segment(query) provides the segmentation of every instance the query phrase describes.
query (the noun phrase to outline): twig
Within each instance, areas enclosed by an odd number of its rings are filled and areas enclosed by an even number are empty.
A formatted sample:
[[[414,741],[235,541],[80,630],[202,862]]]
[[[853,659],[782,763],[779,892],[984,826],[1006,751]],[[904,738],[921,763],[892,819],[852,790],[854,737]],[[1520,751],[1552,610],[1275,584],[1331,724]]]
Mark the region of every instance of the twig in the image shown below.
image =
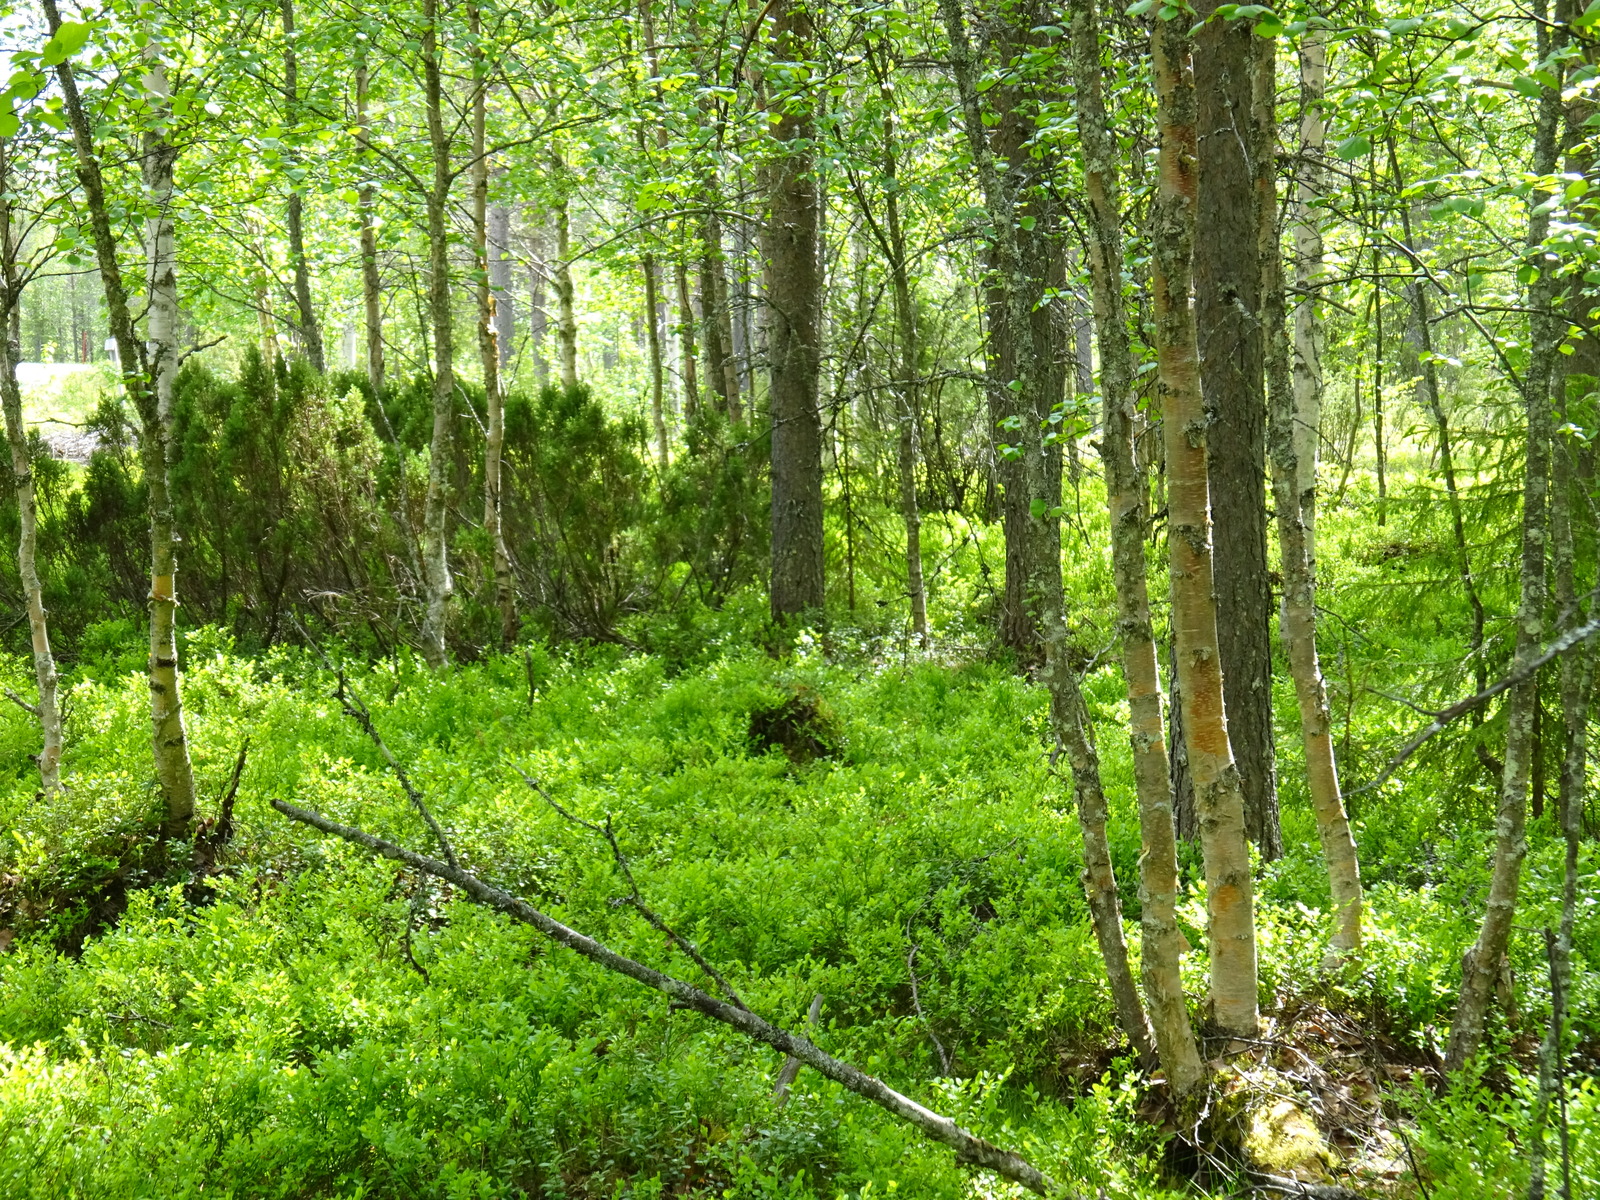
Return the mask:
[[[628,977],[801,1062],[922,1131],[927,1136],[954,1149],[960,1160],[995,1172],[1043,1196],[1064,1196],[1061,1186],[1017,1153],[999,1148],[900,1093],[856,1067],[831,1056],[806,1039],[773,1025],[747,1010],[726,1003],[692,985],[632,960],[554,919],[524,901],[456,867],[422,855],[276,798],[271,805],[285,816],[454,884],[472,899],[539,930],[543,935],[613,972]]]
[[[1564,631],[1550,642],[1542,652],[1482,691],[1433,713],[1433,720],[1403,746],[1389,761],[1374,779],[1349,791],[1346,795],[1353,795],[1381,786],[1424,744],[1457,718],[1481,707],[1497,696],[1533,677],[1542,667],[1562,654],[1600,633],[1600,613]],[[1600,589],[1590,595],[1591,600],[1600,599]]]
[[[336,673],[338,684],[335,694],[344,712],[359,725],[382,754],[414,806],[429,826],[447,862],[452,866],[459,866],[445,834],[427,806],[420,789],[416,786],[377,730],[367,706],[348,684],[342,666]]]
[[[920,948],[919,944],[912,943],[906,959],[911,989],[914,1012],[922,1022],[939,1056],[942,1074],[947,1077],[951,1075],[951,1060],[942,1042],[938,1037],[921,1006],[917,976],[914,970],[914,959]]]
[[[178,365],[182,366],[191,357],[207,349],[215,347],[227,339],[227,335],[223,335],[203,344],[193,346],[179,357]]]
[[[337,686],[334,694],[345,714],[357,723],[381,752],[413,805],[430,828],[448,865],[459,870],[459,864],[447,837],[427,806],[423,796],[377,730],[367,706],[349,685],[342,666],[336,667],[291,611],[291,616],[305,641],[317,654],[326,668],[336,676]]]
[[[1250,1171],[1246,1176],[1256,1187],[1287,1195],[1304,1197],[1308,1200],[1364,1200],[1363,1194],[1337,1184],[1308,1183],[1291,1177],[1283,1177],[1260,1172]]]
[[[790,1055],[785,1060],[775,1081],[773,1093],[776,1105],[780,1110],[787,1105],[791,1088],[802,1064],[797,1057]],[[809,1007],[806,1021],[807,1029],[815,1027],[819,1018],[823,1001],[823,994],[816,993]]]
[[[234,829],[233,813],[236,798],[246,764],[251,741],[247,734],[243,739],[224,795],[220,805],[220,816],[215,830],[214,839],[216,846],[225,844],[231,839]]]
[[[657,914],[644,903],[626,857],[621,851],[613,830],[609,812],[604,827],[585,820],[566,810],[535,780],[513,763],[511,768],[563,818],[605,839],[610,847],[615,863],[629,886],[630,895],[615,899],[613,903],[628,905],[688,956],[708,977],[712,978],[727,997],[737,1008],[749,1010],[732,986],[703,956],[692,942],[678,934]]]

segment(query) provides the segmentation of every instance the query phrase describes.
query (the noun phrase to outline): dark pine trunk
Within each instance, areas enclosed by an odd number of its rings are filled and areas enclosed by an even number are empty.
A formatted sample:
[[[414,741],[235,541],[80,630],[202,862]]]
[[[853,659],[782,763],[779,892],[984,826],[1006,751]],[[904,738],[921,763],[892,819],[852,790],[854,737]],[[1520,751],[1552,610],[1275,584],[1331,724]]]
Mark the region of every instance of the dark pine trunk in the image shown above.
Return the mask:
[[[769,169],[770,218],[765,232],[771,375],[769,399],[771,422],[771,613],[779,621],[824,607],[824,573],[821,430],[818,394],[821,283],[818,256],[820,206],[812,158],[813,121],[807,97],[799,94],[779,95],[771,101],[782,113],[774,135],[785,151]],[[808,13],[777,0],[773,10],[775,48],[790,61],[800,61],[809,53],[812,28]]]
[[[1267,568],[1264,366],[1253,167],[1247,153],[1252,94],[1250,68],[1253,34],[1250,21],[1208,20],[1196,35],[1193,57],[1198,129],[1198,205],[1194,253],[1194,277],[1202,394],[1210,427],[1208,438],[1218,633],[1230,743],[1243,781],[1247,833],[1268,860],[1282,854],[1273,763],[1271,672],[1271,593]],[[1203,0],[1196,13],[1203,20],[1217,9],[1213,0]]]

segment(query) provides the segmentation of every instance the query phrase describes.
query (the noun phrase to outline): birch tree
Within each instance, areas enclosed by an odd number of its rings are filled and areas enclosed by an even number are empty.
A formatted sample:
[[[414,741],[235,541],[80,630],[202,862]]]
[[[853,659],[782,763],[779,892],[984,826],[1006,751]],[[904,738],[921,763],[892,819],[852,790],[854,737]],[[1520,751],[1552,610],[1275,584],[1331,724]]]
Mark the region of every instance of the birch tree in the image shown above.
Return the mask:
[[[1259,1024],[1252,879],[1241,780],[1232,755],[1222,683],[1213,574],[1207,445],[1209,421],[1201,398],[1191,263],[1195,234],[1197,171],[1196,98],[1186,15],[1156,20],[1152,41],[1159,135],[1158,190],[1151,216],[1153,310],[1168,481],[1169,557],[1173,625],[1188,765],[1192,776],[1205,867],[1212,1010],[1216,1023],[1227,1032],[1255,1037]]]
[[[183,717],[176,637],[176,542],[169,479],[172,389],[178,365],[178,303],[173,221],[173,169],[178,151],[169,139],[171,94],[157,36],[149,36],[143,55],[146,126],[140,141],[142,200],[147,212],[143,253],[146,262],[147,338],[142,344],[136,337],[97,146],[69,57],[88,37],[87,25],[62,22],[55,0],[40,0],[51,37],[43,61],[54,66],[73,139],[77,170],[105,296],[108,322],[119,353],[124,389],[140,421],[140,447],[150,515],[151,569],[148,670],[150,685],[153,760],[165,802],[164,835],[182,837],[194,815],[195,789]]]
[[[63,749],[63,731],[57,666],[51,645],[37,554],[37,515],[32,449],[24,422],[17,368],[21,349],[14,333],[25,286],[37,275],[40,264],[25,261],[22,249],[23,239],[42,213],[28,214],[18,211],[19,196],[43,182],[36,178],[25,182],[16,162],[18,152],[28,153],[36,149],[19,140],[20,120],[8,110],[0,111],[0,406],[3,410],[19,519],[18,566],[28,624],[38,703],[31,706],[13,695],[12,699],[30,708],[39,722],[42,745],[36,760],[43,794],[50,795],[60,788],[60,762]]]

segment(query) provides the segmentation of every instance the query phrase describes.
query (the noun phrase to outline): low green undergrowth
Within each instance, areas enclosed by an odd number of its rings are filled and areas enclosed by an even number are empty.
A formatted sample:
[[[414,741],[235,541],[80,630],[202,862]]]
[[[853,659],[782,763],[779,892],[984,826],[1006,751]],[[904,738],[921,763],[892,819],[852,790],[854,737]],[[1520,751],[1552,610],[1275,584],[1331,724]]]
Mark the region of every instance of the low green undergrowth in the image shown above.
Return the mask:
[[[189,882],[148,835],[158,800],[146,775],[145,681],[111,645],[73,674],[66,795],[38,800],[21,758],[30,736],[21,711],[0,717],[0,740],[14,771],[0,802],[0,874],[9,949],[0,960],[0,1194],[27,1198],[169,1196],[947,1197],[1009,1194],[878,1111],[803,1071],[792,1103],[773,1103],[778,1057],[408,872],[283,820],[267,803],[279,796],[427,852],[430,837],[374,748],[332,699],[332,677],[299,649],[243,657],[215,632],[188,636],[186,698],[204,819],[213,816],[243,738],[251,739],[233,838],[215,875]],[[1140,1108],[1077,881],[1080,848],[1068,789],[1045,757],[1042,696],[1002,664],[875,657],[834,638],[831,659],[809,640],[787,659],[730,649],[691,666],[605,647],[494,658],[435,675],[406,657],[351,668],[350,679],[469,867],[627,953],[702,984],[695,966],[615,899],[627,890],[603,840],[559,815],[511,769],[520,766],[576,816],[611,823],[647,902],[714,961],[756,1011],[798,1026],[814,994],[824,996],[819,1039],[829,1050],[1027,1154],[1089,1195],[1164,1195],[1162,1133]],[[1312,827],[1286,789],[1288,858],[1264,868],[1260,893],[1263,1002],[1270,1008],[1310,994],[1363,1015],[1375,1032],[1424,1063],[1450,1017],[1457,966],[1483,891],[1481,841],[1428,866],[1425,881],[1376,881],[1370,951],[1361,970],[1333,984],[1318,975],[1327,924]],[[1114,805],[1113,846],[1135,941],[1137,845],[1119,677],[1103,669],[1087,680]],[[1424,1157],[1462,1128],[1519,1136],[1494,1104],[1525,1111],[1527,1092],[1501,1074],[1467,1099],[1416,1106]],[[1530,920],[1547,920],[1556,885],[1554,849],[1539,843],[1529,864]],[[1184,902],[1191,995],[1203,995],[1203,895],[1194,879]],[[1525,1027],[1495,1032],[1500,1049],[1538,1022],[1536,938],[1518,940]],[[1595,918],[1585,910],[1577,1003],[1580,1028],[1593,1029]],[[771,726],[799,712],[813,743],[800,755]]]

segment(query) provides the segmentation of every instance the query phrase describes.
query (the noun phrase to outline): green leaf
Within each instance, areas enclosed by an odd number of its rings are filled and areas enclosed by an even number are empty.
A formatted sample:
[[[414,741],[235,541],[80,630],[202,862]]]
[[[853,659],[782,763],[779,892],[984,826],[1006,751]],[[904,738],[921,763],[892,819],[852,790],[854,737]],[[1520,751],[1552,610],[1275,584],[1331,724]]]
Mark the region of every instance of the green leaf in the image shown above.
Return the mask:
[[[85,22],[70,22],[61,23],[56,33],[45,46],[42,53],[42,63],[46,66],[56,66],[75,55],[86,44],[92,29],[91,25]]]
[[[1335,148],[1335,154],[1348,161],[1370,153],[1372,147],[1369,139],[1362,135],[1355,135],[1340,142]]]
[[[1032,231],[1036,225],[1036,218],[1032,216],[1024,216],[1019,220],[1019,224],[1022,229],[1026,231]]]
[[[14,136],[20,129],[20,121],[15,112],[8,108],[0,111],[0,138],[8,138]]]

